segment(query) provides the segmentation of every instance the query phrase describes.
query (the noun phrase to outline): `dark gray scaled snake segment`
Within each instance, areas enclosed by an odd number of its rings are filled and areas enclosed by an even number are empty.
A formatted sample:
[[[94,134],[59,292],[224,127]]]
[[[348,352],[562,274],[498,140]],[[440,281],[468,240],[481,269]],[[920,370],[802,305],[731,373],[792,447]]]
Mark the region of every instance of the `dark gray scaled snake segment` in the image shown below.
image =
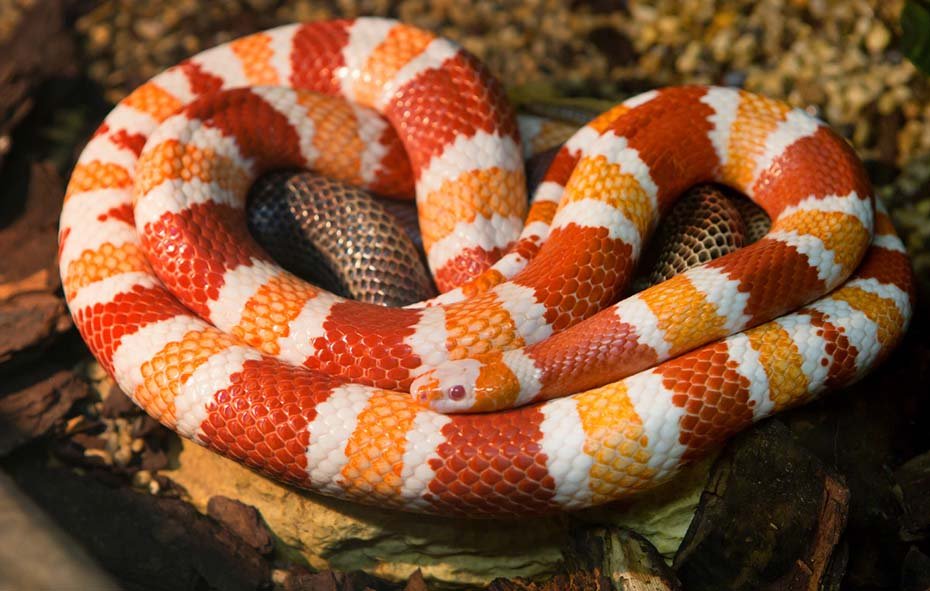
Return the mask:
[[[436,291],[418,248],[404,227],[411,228],[410,219],[404,217],[404,205],[387,206],[362,189],[309,172],[278,171],[261,177],[251,188],[247,220],[252,236],[283,266],[295,274],[310,279],[329,291],[370,303],[391,306],[400,306],[430,298]],[[413,213],[412,231],[416,231],[415,210],[411,205],[405,208]],[[398,213],[390,213],[389,207]]]
[[[250,192],[248,215],[249,230],[260,244],[287,269],[338,294],[365,302],[389,306],[402,306],[427,299],[437,294],[425,265],[414,202],[377,198],[365,190],[306,171],[278,171],[259,178]],[[734,251],[757,240],[769,230],[770,222],[764,211],[750,201],[725,188],[713,185],[697,185],[679,200],[664,220],[652,245],[645,253],[640,272],[632,285],[635,292],[658,283],[688,269]],[[546,168],[554,151],[547,150],[529,159],[527,174],[530,184],[542,176],[535,173]]]

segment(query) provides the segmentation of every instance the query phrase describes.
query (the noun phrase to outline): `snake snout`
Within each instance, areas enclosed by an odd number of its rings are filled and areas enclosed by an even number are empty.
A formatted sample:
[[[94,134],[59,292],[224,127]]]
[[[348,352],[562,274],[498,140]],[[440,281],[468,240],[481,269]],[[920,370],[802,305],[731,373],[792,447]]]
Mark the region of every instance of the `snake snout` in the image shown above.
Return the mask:
[[[447,362],[436,368],[428,371],[415,378],[411,385],[411,393],[416,400],[436,411],[444,413],[461,412],[470,410],[473,406],[475,401],[475,388],[480,369],[480,363],[472,358]]]

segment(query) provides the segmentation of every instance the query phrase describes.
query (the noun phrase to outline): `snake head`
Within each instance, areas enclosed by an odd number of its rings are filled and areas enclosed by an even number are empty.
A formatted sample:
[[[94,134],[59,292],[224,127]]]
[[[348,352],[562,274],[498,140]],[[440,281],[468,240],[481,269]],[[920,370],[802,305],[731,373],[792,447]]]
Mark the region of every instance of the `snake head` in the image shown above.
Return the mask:
[[[481,366],[481,362],[474,359],[462,359],[446,362],[436,368],[426,371],[413,380],[410,390],[415,399],[436,411],[444,413],[469,412],[475,401],[474,392]]]
[[[511,407],[520,392],[520,383],[498,354],[480,359],[465,359],[448,361],[433,369],[427,371],[415,378],[411,385],[411,394],[420,402],[440,413],[485,412]]]

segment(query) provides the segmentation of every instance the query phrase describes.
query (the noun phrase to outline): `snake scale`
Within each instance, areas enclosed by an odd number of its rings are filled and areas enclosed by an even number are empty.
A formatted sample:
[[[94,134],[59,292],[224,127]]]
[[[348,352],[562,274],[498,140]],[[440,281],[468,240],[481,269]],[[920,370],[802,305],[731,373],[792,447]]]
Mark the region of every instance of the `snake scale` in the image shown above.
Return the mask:
[[[914,298],[909,262],[886,214],[877,209],[863,167],[849,146],[818,120],[778,102],[732,88],[685,86],[650,91],[619,104],[581,128],[556,154],[527,210],[519,133],[501,87],[467,51],[428,32],[386,19],[366,18],[289,25],[240,39],[196,55],[145,83],[117,105],[85,147],[68,183],[60,226],[60,267],[71,314],[93,354],[139,406],[181,435],[292,485],[365,503],[413,511],[480,516],[541,513],[601,504],[650,487],[752,422],[858,379],[889,354],[907,327]],[[280,269],[248,234],[244,211],[247,191],[259,174],[275,168],[304,168],[387,195],[416,194],[423,243],[440,297],[407,308],[388,308],[339,298]],[[772,218],[772,229],[757,242],[619,301],[640,252],[658,219],[689,186],[716,181],[747,195]],[[458,409],[497,412],[444,415]]]

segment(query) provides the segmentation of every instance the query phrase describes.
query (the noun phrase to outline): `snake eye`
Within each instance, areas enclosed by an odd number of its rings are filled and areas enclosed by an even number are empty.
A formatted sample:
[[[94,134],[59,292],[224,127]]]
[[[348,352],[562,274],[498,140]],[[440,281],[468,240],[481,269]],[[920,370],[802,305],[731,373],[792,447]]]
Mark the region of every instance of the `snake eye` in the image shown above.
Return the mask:
[[[466,392],[464,386],[460,385],[456,385],[451,387],[446,391],[450,399],[454,401],[459,401],[465,398]]]

